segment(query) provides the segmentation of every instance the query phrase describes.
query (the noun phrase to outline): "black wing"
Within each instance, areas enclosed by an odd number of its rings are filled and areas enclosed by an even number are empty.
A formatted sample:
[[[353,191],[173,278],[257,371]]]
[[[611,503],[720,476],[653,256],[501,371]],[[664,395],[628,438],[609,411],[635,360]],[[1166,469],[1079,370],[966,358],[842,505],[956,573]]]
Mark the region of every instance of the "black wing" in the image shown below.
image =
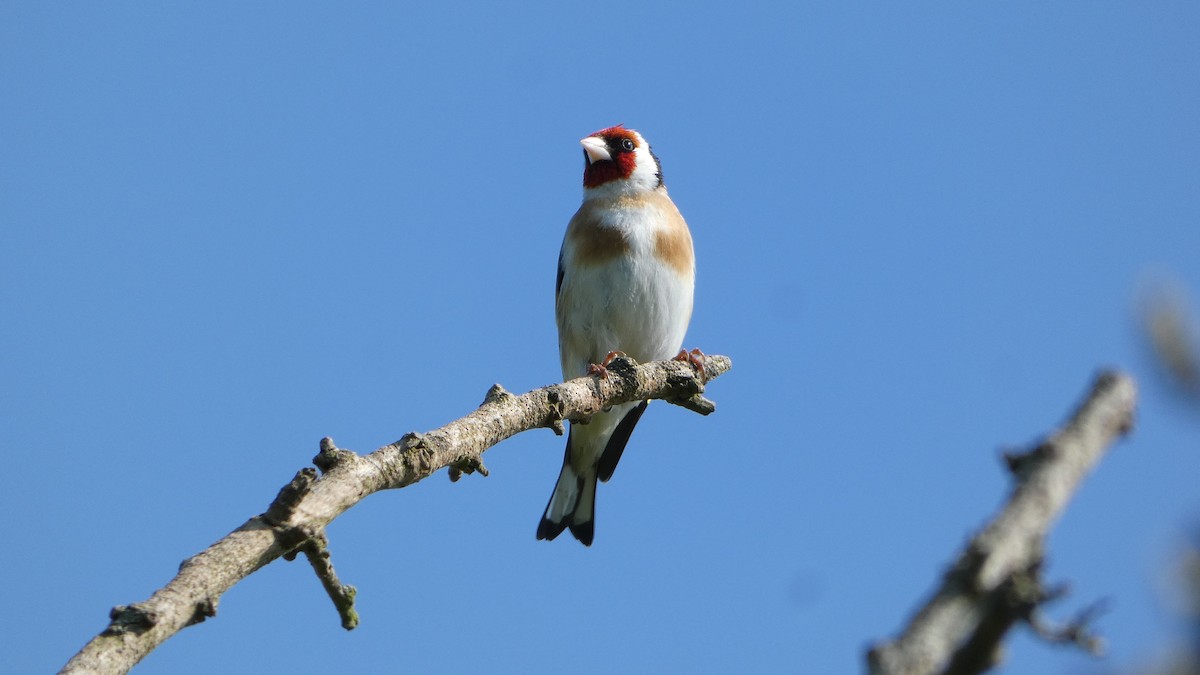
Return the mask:
[[[555,292],[556,298],[561,288],[565,272],[563,264],[563,256],[561,250],[558,260]]]

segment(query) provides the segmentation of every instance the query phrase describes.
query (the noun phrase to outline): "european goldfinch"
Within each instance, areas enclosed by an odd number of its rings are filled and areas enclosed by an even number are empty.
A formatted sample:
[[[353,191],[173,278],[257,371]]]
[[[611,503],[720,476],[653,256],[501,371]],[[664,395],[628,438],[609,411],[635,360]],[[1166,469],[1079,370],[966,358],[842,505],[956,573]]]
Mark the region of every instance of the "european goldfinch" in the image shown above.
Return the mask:
[[[684,219],[668,195],[658,159],[640,133],[619,125],[595,132],[580,141],[585,157],[583,203],[568,224],[559,257],[556,288],[556,313],[561,364],[564,380],[600,371],[614,352],[622,352],[640,363],[672,357],[679,352],[692,312],[695,269],[692,239]],[[561,472],[537,531],[537,538],[551,540],[567,528],[586,546],[592,545],[594,531],[594,506],[597,481],[610,479],[635,426],[649,401],[618,404],[594,415],[587,423],[571,423]]]

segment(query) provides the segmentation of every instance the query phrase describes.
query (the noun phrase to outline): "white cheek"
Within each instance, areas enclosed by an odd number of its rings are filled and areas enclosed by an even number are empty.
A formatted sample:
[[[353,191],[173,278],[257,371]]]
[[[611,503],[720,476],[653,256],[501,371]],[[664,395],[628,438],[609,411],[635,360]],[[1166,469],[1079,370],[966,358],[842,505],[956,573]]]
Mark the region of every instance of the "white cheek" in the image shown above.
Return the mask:
[[[637,159],[634,171],[629,181],[641,189],[652,190],[658,186],[657,164],[644,141],[634,152]]]

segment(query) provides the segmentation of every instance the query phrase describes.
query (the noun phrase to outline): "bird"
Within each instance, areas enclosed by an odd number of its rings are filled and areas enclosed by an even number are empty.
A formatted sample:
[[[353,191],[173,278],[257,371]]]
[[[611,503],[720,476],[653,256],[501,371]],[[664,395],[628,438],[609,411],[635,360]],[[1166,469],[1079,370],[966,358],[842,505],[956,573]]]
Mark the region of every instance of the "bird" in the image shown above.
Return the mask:
[[[581,139],[584,157],[583,202],[566,227],[558,261],[555,304],[561,366],[564,381],[589,374],[606,375],[605,366],[618,354],[643,362],[673,357],[681,347],[693,310],[695,262],[692,238],[684,218],[668,194],[659,160],[641,133],[616,124]],[[608,482],[649,400],[616,404],[593,415],[589,420],[570,423],[562,469],[538,527],[537,540],[553,540],[567,528],[585,547],[593,544],[596,481]],[[689,359],[687,352],[679,351],[676,358]]]

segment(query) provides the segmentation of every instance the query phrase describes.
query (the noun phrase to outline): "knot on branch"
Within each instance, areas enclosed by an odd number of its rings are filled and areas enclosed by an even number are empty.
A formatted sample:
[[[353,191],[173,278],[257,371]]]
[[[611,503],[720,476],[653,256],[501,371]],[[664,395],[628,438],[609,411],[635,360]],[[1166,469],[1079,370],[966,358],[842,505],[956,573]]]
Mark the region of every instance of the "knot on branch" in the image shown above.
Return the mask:
[[[482,457],[479,455],[467,455],[449,465],[449,477],[451,482],[456,482],[465,474],[472,474],[477,472],[486,478],[491,474],[482,462]]]
[[[262,517],[269,525],[278,526],[288,522],[301,499],[306,495],[317,478],[317,473],[315,469],[306,467],[298,472],[288,484],[283,487]]]
[[[391,487],[402,487],[418,480],[428,475],[437,468],[436,457],[441,441],[432,435],[410,432],[402,437],[397,443],[401,452],[400,461],[403,469],[400,475],[405,476],[400,484],[391,485]]]
[[[1018,620],[1027,621],[1040,605],[1062,597],[1066,591],[1066,585],[1051,589],[1044,585],[1041,574],[1044,559],[1039,555],[1028,567],[1016,571],[1002,582],[995,590],[993,597],[995,601],[994,613],[999,620],[1003,620],[1010,624]]]
[[[186,625],[189,626],[200,623],[216,615],[217,608],[217,604],[215,600],[209,598],[205,598],[196,603],[194,610]]]
[[[358,455],[351,451],[338,448],[331,437],[326,437],[321,440],[319,452],[312,461],[322,474],[326,474],[341,464],[359,459]]]
[[[1001,457],[1007,469],[1019,483],[1028,475],[1039,460],[1039,454],[1045,445],[1043,442],[1030,451],[1008,450],[1001,451]]]
[[[978,540],[970,542],[968,547],[945,574],[945,581],[957,587],[975,599],[987,594],[991,589],[985,587],[982,577],[982,572],[988,557],[988,553]]]
[[[565,404],[560,393],[557,389],[551,388],[546,390],[546,399],[549,410],[549,415],[546,427],[552,429],[556,435],[561,436],[565,433],[564,421],[565,419]]]
[[[670,398],[685,399],[703,392],[705,387],[696,371],[687,365],[681,365],[666,377]]]
[[[102,634],[109,635],[120,635],[128,633],[139,635],[153,628],[158,622],[158,616],[156,612],[139,604],[131,605],[117,605],[110,610],[110,624]]]
[[[684,362],[680,361],[681,366],[667,376],[666,382],[669,390],[669,395],[664,399],[668,403],[682,407],[702,415],[709,415],[717,409],[715,403],[702,395],[705,389],[705,383],[709,376],[706,365],[702,362],[698,365],[690,361]]]
[[[623,378],[630,378],[634,376],[639,362],[625,354],[621,353],[613,357],[608,363],[604,365],[604,369]]]
[[[293,561],[297,555],[314,541],[319,540],[324,541],[324,534],[319,531],[300,526],[294,526],[274,525],[272,529],[280,543],[280,547],[286,551],[282,554],[286,561]]]
[[[506,390],[499,384],[493,384],[486,393],[481,407],[491,404],[497,404],[505,402],[516,397]]]
[[[1053,437],[1040,442],[1030,450],[1008,450],[1002,451],[1001,455],[1006,467],[1019,484],[1043,464],[1058,461],[1063,451]]]

